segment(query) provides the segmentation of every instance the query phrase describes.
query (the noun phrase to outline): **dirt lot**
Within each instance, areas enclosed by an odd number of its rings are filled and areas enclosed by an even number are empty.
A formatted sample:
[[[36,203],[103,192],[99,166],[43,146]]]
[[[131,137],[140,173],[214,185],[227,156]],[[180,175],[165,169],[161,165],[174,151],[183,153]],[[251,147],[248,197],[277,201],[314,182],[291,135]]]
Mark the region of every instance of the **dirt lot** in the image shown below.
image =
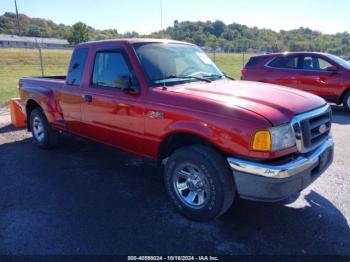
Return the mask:
[[[28,133],[24,130],[16,130],[9,123],[9,117],[7,109],[0,109],[0,254],[106,254],[141,255],[170,254],[178,255],[191,254],[206,254],[210,255],[237,254],[350,254],[350,172],[349,168],[350,154],[350,116],[338,108],[334,108],[334,118],[333,133],[336,144],[335,161],[332,167],[307,190],[283,203],[273,204],[265,204],[239,200],[225,216],[211,223],[195,223],[185,219],[176,212],[168,200],[164,189],[160,171],[149,163],[145,163],[112,148],[67,135],[63,136],[59,148],[49,151],[42,151],[33,144]]]

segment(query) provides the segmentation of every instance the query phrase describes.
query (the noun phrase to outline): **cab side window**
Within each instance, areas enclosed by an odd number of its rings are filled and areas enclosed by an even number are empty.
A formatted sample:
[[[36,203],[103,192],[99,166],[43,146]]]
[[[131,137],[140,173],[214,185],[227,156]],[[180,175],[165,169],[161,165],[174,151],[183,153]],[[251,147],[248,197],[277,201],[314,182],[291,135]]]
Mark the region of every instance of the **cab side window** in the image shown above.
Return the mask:
[[[128,81],[132,77],[132,73],[128,65],[124,55],[120,52],[116,51],[103,51],[101,52],[97,52],[94,65],[92,84],[95,88],[121,89],[123,85],[123,82]]]
[[[318,60],[319,69],[323,71],[328,71],[326,70],[334,65],[331,64],[327,61],[321,58],[317,58]]]
[[[73,85],[77,86],[81,85],[82,80],[83,76],[84,68],[87,58],[89,50],[88,48],[78,48],[77,50],[76,48],[72,57],[68,72],[67,80],[67,84],[69,85]]]
[[[303,69],[306,70],[315,70],[314,59],[311,57],[304,57],[303,62]]]
[[[303,68],[304,70],[313,71],[326,71],[327,69],[333,65],[329,63],[329,62],[319,57],[313,56],[307,56],[303,58]]]

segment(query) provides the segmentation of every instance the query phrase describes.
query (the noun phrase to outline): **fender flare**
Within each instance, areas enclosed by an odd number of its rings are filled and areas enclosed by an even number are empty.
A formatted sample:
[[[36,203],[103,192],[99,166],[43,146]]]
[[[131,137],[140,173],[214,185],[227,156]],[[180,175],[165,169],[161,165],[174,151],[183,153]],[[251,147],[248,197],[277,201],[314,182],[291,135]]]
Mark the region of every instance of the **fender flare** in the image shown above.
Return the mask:
[[[215,138],[215,134],[214,134],[213,130],[210,129],[206,123],[201,123],[190,121],[177,121],[168,126],[166,134],[163,138],[163,139],[171,135],[178,133],[186,133],[200,137],[213,143],[216,142],[211,138]]]
[[[52,90],[44,88],[40,88],[40,90],[32,89],[27,99],[26,104],[27,118],[29,118],[30,117],[27,110],[27,106],[30,100],[31,101],[32,101],[39,105],[42,110],[47,118],[49,123],[55,122],[61,120],[63,120],[62,114],[60,112],[59,106]]]

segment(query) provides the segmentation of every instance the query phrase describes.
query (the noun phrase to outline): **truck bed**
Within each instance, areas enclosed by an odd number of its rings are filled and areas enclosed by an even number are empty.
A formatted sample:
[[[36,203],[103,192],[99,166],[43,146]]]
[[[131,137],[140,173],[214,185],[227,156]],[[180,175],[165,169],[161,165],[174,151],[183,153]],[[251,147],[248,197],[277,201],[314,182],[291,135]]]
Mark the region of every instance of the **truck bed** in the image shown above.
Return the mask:
[[[66,76],[45,76],[43,77],[25,77],[20,79],[20,82],[21,86],[27,86],[44,87],[51,88],[55,89],[60,88],[64,85],[66,80]]]

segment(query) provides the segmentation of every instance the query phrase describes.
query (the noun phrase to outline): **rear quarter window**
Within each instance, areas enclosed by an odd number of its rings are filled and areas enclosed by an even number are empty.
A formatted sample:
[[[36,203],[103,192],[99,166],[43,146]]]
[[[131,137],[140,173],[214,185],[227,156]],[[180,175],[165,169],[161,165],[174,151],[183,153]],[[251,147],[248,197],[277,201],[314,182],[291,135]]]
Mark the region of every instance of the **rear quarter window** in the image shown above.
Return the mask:
[[[84,68],[88,54],[89,49],[87,48],[77,48],[79,49],[75,49],[74,53],[73,53],[71,61],[68,72],[67,80],[67,84],[72,85],[78,86],[81,85],[83,74]]]
[[[286,69],[298,69],[298,57],[296,56],[281,56],[275,58],[270,62],[269,62],[268,66],[273,68]]]
[[[251,57],[250,59],[245,66],[247,69],[247,67],[251,67],[255,66],[259,64],[263,61],[266,60],[267,57],[265,56],[257,56],[255,57]]]

